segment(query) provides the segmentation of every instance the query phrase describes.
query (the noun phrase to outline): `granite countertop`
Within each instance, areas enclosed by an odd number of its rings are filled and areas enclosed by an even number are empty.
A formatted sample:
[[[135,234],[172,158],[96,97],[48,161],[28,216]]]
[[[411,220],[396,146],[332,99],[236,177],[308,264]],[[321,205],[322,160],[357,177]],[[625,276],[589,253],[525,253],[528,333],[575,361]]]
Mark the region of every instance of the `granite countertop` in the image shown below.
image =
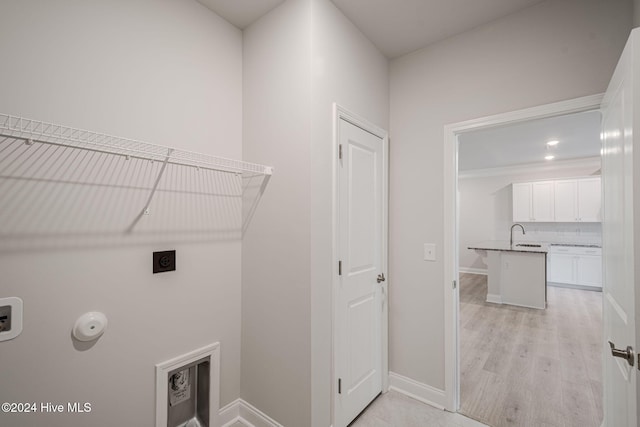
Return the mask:
[[[601,244],[589,243],[550,243],[549,246],[553,246],[572,247],[580,247],[597,248],[601,248]]]
[[[547,253],[549,244],[543,243],[521,242],[515,242],[511,247],[508,241],[485,241],[476,243],[470,245],[467,249],[481,250],[504,251],[522,252],[539,253]],[[520,245],[540,245],[540,247],[524,246],[517,246]]]

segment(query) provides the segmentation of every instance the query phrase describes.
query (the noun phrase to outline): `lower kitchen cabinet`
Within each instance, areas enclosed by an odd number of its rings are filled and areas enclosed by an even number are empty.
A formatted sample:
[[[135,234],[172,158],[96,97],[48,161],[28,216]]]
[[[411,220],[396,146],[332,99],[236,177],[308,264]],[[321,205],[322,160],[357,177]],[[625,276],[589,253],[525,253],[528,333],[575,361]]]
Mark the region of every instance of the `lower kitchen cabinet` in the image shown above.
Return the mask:
[[[593,288],[602,288],[602,261],[600,248],[573,246],[550,246],[547,258],[547,280],[548,282]]]

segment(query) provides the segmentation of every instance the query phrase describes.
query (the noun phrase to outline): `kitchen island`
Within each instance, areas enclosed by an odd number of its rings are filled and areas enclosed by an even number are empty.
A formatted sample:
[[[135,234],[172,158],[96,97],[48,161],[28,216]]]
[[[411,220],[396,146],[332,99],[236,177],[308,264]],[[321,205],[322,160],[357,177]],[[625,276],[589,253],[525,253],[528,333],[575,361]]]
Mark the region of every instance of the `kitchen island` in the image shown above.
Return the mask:
[[[546,259],[548,248],[546,244],[518,243],[513,245],[505,241],[487,241],[471,245],[467,248],[474,250],[487,257],[488,275],[488,285],[487,302],[512,305],[540,309],[546,309]]]

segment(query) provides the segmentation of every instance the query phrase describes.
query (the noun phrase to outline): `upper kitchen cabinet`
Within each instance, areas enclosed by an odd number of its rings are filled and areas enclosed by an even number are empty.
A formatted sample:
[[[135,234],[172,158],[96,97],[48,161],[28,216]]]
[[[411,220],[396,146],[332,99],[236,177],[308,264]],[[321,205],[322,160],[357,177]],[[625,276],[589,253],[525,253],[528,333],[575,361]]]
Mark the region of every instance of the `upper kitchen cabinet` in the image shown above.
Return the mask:
[[[600,177],[589,178],[562,180],[555,181],[555,193],[554,197],[555,211],[555,222],[597,222],[601,221],[601,181]]]
[[[554,181],[542,181],[540,182],[518,183],[513,185],[513,218],[514,222],[554,222]]]
[[[554,221],[554,181],[545,181],[543,182],[536,182],[532,183],[532,221],[539,222],[547,222]]]
[[[555,216],[555,221],[562,222],[573,222],[578,220],[578,187],[576,178],[571,180],[561,180],[555,182],[554,194]]]
[[[601,177],[595,177],[593,178],[579,179],[577,183],[578,211],[578,221],[583,222],[601,222]]]
[[[601,222],[601,181],[600,177],[585,178],[519,183],[513,183],[513,222]]]

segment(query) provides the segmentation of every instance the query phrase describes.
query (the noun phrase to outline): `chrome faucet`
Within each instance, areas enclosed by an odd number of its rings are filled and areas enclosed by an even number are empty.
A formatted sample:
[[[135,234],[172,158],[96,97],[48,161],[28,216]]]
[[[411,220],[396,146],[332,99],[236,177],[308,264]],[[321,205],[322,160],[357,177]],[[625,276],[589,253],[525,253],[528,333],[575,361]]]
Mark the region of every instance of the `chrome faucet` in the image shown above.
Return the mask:
[[[524,227],[520,224],[518,223],[516,223],[511,226],[510,235],[510,247],[514,246],[513,245],[513,231],[514,227],[518,226],[522,229],[522,233],[523,235],[526,234],[525,231]]]

